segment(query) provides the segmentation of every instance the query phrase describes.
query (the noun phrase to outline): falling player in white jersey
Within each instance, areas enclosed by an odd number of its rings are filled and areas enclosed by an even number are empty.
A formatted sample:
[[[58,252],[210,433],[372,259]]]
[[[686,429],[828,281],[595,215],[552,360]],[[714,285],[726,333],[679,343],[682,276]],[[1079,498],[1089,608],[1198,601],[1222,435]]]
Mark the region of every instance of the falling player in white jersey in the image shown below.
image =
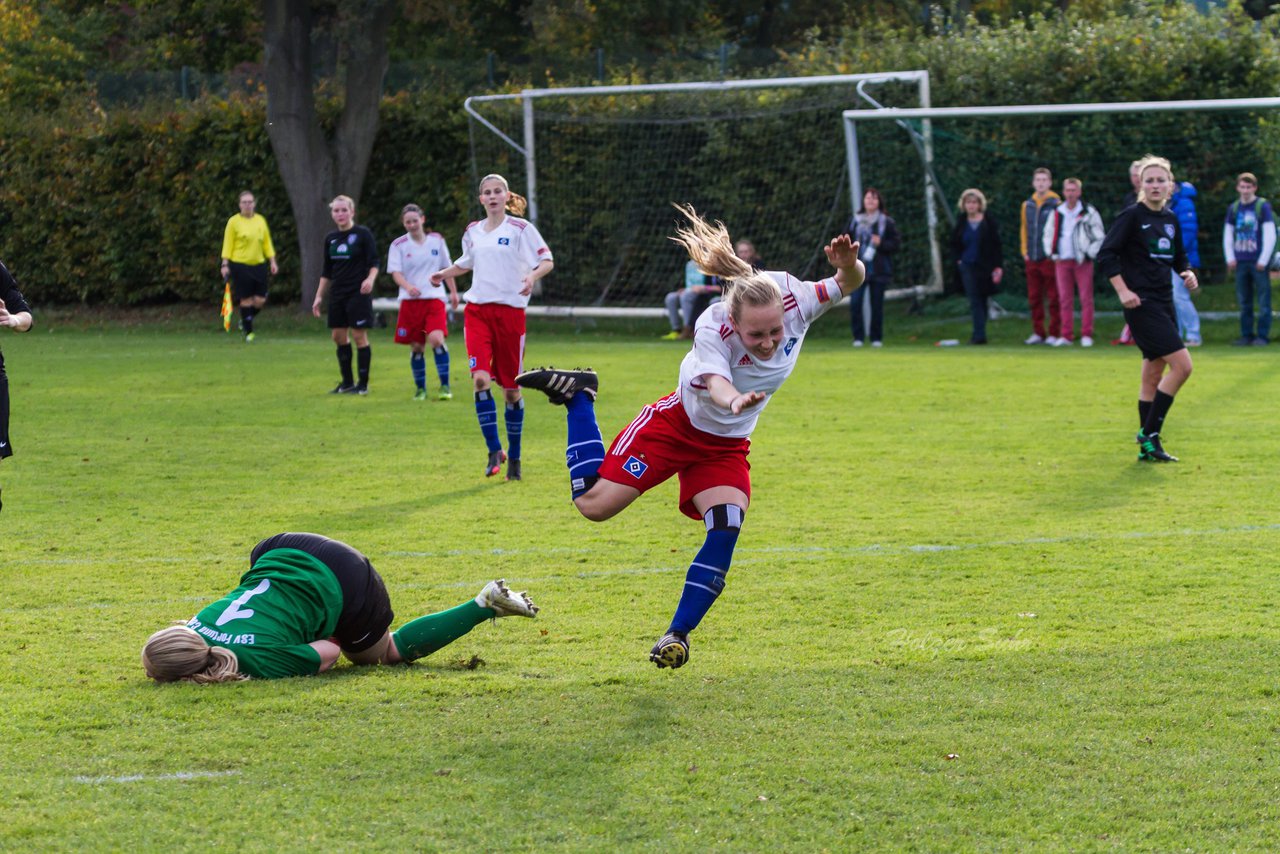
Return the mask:
[[[391,243],[387,268],[399,288],[399,306],[394,341],[399,344],[408,344],[411,348],[411,370],[416,389],[414,400],[425,400],[427,396],[426,381],[425,346],[431,346],[440,387],[439,400],[451,399],[449,372],[449,352],[444,342],[448,334],[445,287],[431,282],[431,274],[452,264],[448,248],[442,235],[436,232],[425,232],[423,226],[423,211],[415,204],[407,204],[402,211],[402,221],[407,233]],[[449,307],[456,309],[459,303],[455,280],[450,278],[443,280],[448,286]]]
[[[525,198],[509,190],[508,182],[501,175],[489,174],[479,184],[479,200],[486,212],[485,219],[469,224],[462,238],[462,254],[451,266],[432,275],[434,285],[452,276],[473,273],[471,286],[465,294],[464,335],[474,387],[477,418],[488,449],[485,477],[493,477],[507,463],[506,480],[521,480],[521,439],[524,411],[523,398],[514,378],[522,371],[526,329],[525,310],[537,280],[550,273],[554,266],[551,251],[533,223],[519,217],[527,206]],[[496,404],[491,387],[495,382],[504,392],[508,452],[503,452],[498,432]]]
[[[693,348],[682,362],[677,390],[645,408],[616,438],[606,454],[594,412],[599,377],[591,370],[537,369],[516,377],[520,386],[545,392],[552,403],[566,406],[568,426],[567,462],[574,505],[590,521],[605,521],[623,510],[644,492],[677,474],[680,482],[679,510],[705,523],[707,539],[690,566],[672,623],[648,656],[659,667],[680,668],[689,658],[688,636],[720,595],[750,498],[749,439],[760,413],[794,368],[811,322],[863,283],[865,267],[858,259],[858,245],[845,234],[832,239],[824,251],[837,273],[818,282],[801,281],[785,272],[758,272],[736,256],[724,223],[707,224],[691,207],[677,207],[690,221],[673,239],[682,244],[701,270],[724,280],[725,297],[702,314],[695,326]]]

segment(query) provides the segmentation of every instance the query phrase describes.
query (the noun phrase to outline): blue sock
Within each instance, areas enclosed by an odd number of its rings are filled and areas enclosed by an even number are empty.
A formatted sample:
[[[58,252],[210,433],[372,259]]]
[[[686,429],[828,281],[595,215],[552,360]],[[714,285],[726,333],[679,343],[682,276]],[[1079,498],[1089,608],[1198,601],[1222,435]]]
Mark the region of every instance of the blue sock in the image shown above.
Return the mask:
[[[522,427],[524,416],[524,402],[522,398],[514,404],[507,402],[505,412],[505,421],[508,444],[508,459],[513,460],[520,460]]]
[[[598,479],[597,472],[603,461],[605,452],[601,434],[594,414],[594,402],[587,393],[576,393],[566,403],[568,433],[567,438],[566,463],[570,473],[572,497],[576,499],[589,490]]]
[[[686,634],[695,628],[719,596],[723,588],[745,512],[734,504],[721,504],[711,508],[703,515],[707,533],[705,542],[688,570],[684,588],[668,632]]]
[[[423,353],[417,352],[412,352],[410,361],[412,374],[416,387],[421,390],[425,390],[425,357]]]
[[[433,354],[438,377],[442,387],[449,387],[450,383],[450,372],[449,351],[443,344],[441,346],[433,350]]]
[[[496,404],[490,390],[475,392],[475,408],[482,433],[490,453],[501,450],[501,445],[498,432]]]

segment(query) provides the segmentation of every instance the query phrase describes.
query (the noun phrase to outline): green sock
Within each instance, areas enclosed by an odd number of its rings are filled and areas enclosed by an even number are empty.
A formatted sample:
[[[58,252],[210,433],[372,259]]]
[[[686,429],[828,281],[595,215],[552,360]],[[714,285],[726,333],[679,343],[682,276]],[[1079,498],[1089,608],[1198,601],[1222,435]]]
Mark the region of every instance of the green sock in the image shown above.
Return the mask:
[[[479,605],[473,600],[447,610],[420,617],[409,622],[392,634],[392,640],[404,661],[413,661],[431,654],[466,634],[477,625],[495,616],[495,611]]]

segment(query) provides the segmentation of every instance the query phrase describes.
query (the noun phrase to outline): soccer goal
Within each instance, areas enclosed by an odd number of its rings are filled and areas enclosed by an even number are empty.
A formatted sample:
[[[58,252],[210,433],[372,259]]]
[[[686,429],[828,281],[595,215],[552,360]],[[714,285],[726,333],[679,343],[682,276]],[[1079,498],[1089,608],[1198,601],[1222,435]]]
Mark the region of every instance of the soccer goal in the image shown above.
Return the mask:
[[[850,145],[850,168],[855,185],[893,188],[913,184],[923,170],[929,185],[928,195],[890,193],[890,208],[908,245],[932,244],[945,250],[960,194],[970,186],[982,190],[1002,230],[1007,270],[1020,280],[1019,204],[1030,195],[1032,171],[1041,166],[1051,169],[1057,191],[1065,177],[1081,178],[1084,196],[1110,223],[1130,191],[1129,163],[1150,152],[1170,159],[1176,180],[1189,182],[1196,188],[1201,266],[1212,272],[1222,268],[1221,233],[1226,206],[1235,199],[1235,176],[1245,170],[1260,177],[1260,194],[1274,199],[1280,192],[1280,97],[1149,102],[913,108],[851,109],[843,114]],[[920,253],[899,253],[895,275],[909,279],[931,275]],[[943,216],[929,210],[929,199]]]
[[[525,90],[517,94],[470,97],[463,105],[469,117],[473,180],[491,171],[505,174],[530,203],[528,214],[552,246],[558,269],[546,280],[539,310],[548,314],[660,316],[663,295],[683,285],[686,256],[669,238],[679,219],[672,202],[691,202],[702,214],[728,223],[733,238],[752,240],[769,269],[783,269],[813,279],[829,272],[821,246],[846,226],[861,193],[850,185],[848,140],[841,130],[841,114],[851,105],[866,103],[929,107],[929,82],[925,70],[794,78]],[[911,190],[922,199],[927,185],[918,160]]]

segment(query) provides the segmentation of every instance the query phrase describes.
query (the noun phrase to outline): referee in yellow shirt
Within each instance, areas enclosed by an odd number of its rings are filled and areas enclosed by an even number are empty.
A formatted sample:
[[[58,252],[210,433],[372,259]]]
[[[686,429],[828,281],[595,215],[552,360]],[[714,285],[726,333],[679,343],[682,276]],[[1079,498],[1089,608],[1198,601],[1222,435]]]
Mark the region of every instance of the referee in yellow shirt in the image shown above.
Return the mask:
[[[231,281],[233,296],[240,306],[241,325],[246,341],[254,340],[253,320],[265,304],[268,293],[268,269],[272,276],[278,273],[275,253],[266,219],[255,212],[255,199],[252,192],[245,190],[239,196],[240,213],[231,217],[226,224],[221,254],[221,276]]]

